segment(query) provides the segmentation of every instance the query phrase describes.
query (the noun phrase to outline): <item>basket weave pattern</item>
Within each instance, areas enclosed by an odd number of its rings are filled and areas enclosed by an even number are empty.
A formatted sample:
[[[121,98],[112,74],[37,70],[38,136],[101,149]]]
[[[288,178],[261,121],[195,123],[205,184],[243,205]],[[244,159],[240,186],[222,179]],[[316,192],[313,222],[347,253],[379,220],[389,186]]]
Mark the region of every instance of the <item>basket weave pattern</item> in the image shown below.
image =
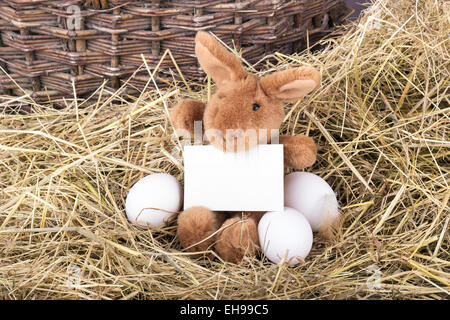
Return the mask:
[[[27,93],[38,101],[73,95],[74,87],[78,96],[93,92],[106,78],[108,87],[116,89],[142,65],[144,56],[149,67],[153,68],[160,62],[158,79],[177,77],[174,65],[168,54],[161,62],[161,58],[168,48],[184,77],[192,79],[205,76],[198,65],[194,52],[194,37],[198,30],[211,31],[227,44],[240,48],[243,58],[250,62],[255,62],[266,55],[276,51],[288,53],[305,46],[306,32],[311,41],[331,31],[334,25],[339,24],[346,9],[342,0],[187,0],[154,0],[140,1],[108,0],[69,0],[57,1],[35,0],[0,0],[0,68],[0,93],[20,95]],[[148,72],[144,69],[135,74],[129,83],[136,88],[143,88],[149,78]]]

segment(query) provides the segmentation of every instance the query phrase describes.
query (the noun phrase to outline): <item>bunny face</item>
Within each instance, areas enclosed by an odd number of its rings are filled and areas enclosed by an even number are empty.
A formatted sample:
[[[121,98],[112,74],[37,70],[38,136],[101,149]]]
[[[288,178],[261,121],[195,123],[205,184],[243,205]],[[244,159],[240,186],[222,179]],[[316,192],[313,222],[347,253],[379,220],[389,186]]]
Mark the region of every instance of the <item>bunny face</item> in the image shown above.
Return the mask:
[[[245,78],[224,83],[212,97],[205,110],[204,117],[204,123],[205,133],[209,141],[216,147],[225,151],[237,152],[242,150],[247,150],[254,147],[260,143],[265,143],[269,142],[271,133],[277,132],[280,126],[284,115],[282,103],[278,100],[270,97],[265,93],[259,78],[253,75],[247,74]]]
[[[312,68],[299,68],[280,71],[261,78],[246,72],[238,58],[228,51],[210,35],[204,32],[199,32],[196,37],[196,43],[195,50],[200,64],[204,70],[216,83],[218,88],[217,92],[213,95],[204,112],[203,123],[206,135],[210,143],[221,150],[231,152],[237,152],[250,149],[261,143],[270,142],[275,130],[277,132],[282,122],[284,114],[282,102],[300,98],[319,86],[320,82],[320,73]]]

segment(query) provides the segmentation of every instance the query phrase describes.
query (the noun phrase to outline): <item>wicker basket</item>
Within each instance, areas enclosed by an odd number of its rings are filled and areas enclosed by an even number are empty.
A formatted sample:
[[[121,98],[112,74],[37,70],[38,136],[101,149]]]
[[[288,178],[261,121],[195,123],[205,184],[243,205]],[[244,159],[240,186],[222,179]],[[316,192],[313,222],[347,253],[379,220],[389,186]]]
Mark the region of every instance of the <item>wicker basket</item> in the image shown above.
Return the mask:
[[[178,0],[127,1],[123,0],[69,0],[57,1],[35,0],[0,0],[0,68],[0,92],[17,95],[29,94],[36,100],[40,101],[73,95],[75,86],[77,96],[91,93],[107,79],[107,86],[116,89],[143,64],[142,53],[150,68],[155,67],[165,52],[169,49],[184,77],[193,79],[204,75],[197,63],[194,53],[194,37],[197,30],[211,30],[227,44],[233,43],[241,48],[243,57],[249,62],[253,62],[275,51],[288,53],[303,47],[307,29],[311,41],[331,31],[334,26],[340,22],[348,10],[341,0]],[[177,74],[170,56],[166,55],[160,66],[159,79],[164,86],[164,77],[171,79]],[[143,88],[149,77],[147,70],[137,72],[129,83],[136,88]]]

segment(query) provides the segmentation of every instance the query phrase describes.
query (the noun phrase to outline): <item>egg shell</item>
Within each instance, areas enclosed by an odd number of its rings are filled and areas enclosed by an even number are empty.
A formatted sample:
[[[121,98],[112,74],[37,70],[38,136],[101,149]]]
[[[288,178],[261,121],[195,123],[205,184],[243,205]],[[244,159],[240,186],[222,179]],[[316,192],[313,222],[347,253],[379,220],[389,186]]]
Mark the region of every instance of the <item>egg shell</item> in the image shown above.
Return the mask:
[[[132,186],[126,198],[125,211],[130,222],[138,226],[150,228],[162,228],[172,216],[181,209],[183,198],[182,188],[176,178],[166,173],[156,173],[144,177]]]
[[[285,205],[295,209],[304,215],[309,222],[314,232],[320,231],[322,227],[326,227],[333,224],[339,217],[339,206],[334,192],[327,182],[320,177],[314,174],[306,172],[295,172],[285,176],[284,190],[285,194]]]
[[[313,238],[312,230],[309,223],[305,217],[295,209],[285,207],[283,211],[275,211],[267,212],[261,219],[258,225],[258,233],[262,250],[268,259],[273,262],[278,264],[282,262],[284,258],[287,263],[291,266],[297,265],[301,260],[306,258],[312,248]],[[296,258],[301,257],[301,259]]]

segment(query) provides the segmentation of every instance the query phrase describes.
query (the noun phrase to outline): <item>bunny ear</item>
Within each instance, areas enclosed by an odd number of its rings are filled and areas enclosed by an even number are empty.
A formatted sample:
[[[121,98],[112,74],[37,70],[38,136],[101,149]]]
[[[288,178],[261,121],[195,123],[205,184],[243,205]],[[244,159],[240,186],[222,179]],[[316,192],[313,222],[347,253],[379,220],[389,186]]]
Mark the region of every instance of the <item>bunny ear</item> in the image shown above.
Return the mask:
[[[317,70],[311,67],[300,67],[300,68],[284,70],[266,76],[261,79],[261,86],[268,95],[284,101],[289,100],[294,100],[304,96],[320,86],[321,76]]]
[[[224,82],[232,80],[237,80],[245,77],[247,73],[243,67],[239,59],[224,47],[211,35],[205,32],[198,32],[195,39],[195,52],[199,62],[204,71],[216,82],[218,86],[222,85]]]

